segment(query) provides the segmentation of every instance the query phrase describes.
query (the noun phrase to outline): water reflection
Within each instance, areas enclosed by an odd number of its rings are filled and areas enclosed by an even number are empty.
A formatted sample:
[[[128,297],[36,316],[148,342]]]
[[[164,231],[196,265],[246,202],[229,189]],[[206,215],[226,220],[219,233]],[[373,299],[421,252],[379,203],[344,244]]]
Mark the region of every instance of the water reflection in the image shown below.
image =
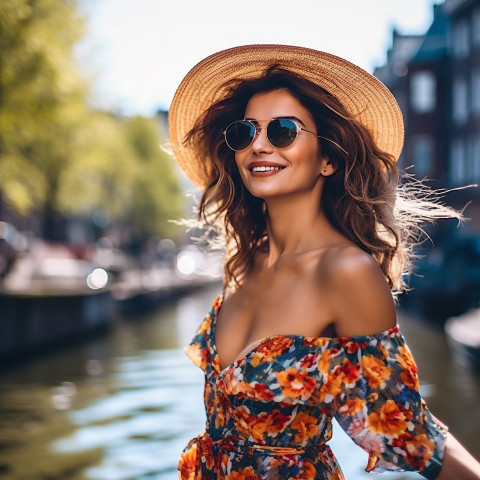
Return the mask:
[[[181,348],[188,343],[220,287],[212,287],[163,308],[154,314],[118,319],[109,335],[83,345],[39,359],[32,364],[19,367],[0,376],[0,475],[9,480],[52,478],[78,480],[175,480],[177,459],[186,442],[204,428],[205,416],[202,403],[203,372],[191,364]],[[434,413],[445,421],[476,455],[480,454],[477,435],[480,425],[480,415],[477,404],[480,392],[480,380],[453,361],[441,330],[402,314],[401,325],[420,367],[423,394]],[[367,455],[357,447],[335,426],[332,447],[344,469],[347,479],[372,479],[364,471]],[[416,475],[381,474],[374,477],[380,479],[420,478]]]
[[[202,394],[201,379],[196,370],[191,367],[181,350],[168,349],[159,351],[144,351],[137,356],[120,358],[109,379],[113,390],[107,397],[101,398],[71,413],[70,420],[78,427],[73,434],[53,442],[51,448],[58,453],[67,453],[104,447],[102,465],[86,469],[86,477],[103,479],[110,478],[123,479],[138,478],[155,473],[155,478],[175,478],[174,473],[178,456],[193,427],[201,428],[204,416],[199,399]]]

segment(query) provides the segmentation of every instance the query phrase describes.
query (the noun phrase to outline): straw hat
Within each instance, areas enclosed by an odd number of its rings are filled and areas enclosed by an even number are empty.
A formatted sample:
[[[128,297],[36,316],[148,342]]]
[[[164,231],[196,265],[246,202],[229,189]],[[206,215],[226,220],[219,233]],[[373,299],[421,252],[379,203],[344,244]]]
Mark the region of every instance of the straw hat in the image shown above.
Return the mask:
[[[204,188],[208,181],[206,170],[209,166],[208,159],[198,158],[194,149],[181,143],[196,121],[208,107],[225,96],[225,83],[233,79],[252,79],[261,76],[267,68],[273,65],[295,73],[326,90],[337,98],[350,113],[372,133],[378,147],[394,156],[397,161],[403,145],[404,133],[403,119],[399,106],[390,91],[375,77],[359,67],[341,58],[331,54],[301,47],[269,44],[240,46],[221,51],[206,58],[197,64],[185,77],[179,86],[174,96],[169,113],[169,135],[174,154],[179,164],[193,183]]]

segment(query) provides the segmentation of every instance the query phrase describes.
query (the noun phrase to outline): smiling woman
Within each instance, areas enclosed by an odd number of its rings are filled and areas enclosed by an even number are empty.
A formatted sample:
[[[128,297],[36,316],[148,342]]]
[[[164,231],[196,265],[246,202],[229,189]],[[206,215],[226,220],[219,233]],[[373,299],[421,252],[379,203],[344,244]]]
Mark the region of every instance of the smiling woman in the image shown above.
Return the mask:
[[[403,144],[403,121],[397,102],[383,84],[362,69],[338,57],[310,49],[281,45],[246,45],[211,55],[193,68],[178,87],[169,115],[170,137],[177,160],[190,178],[204,189],[199,208],[200,224],[214,226],[226,245],[224,288],[186,350],[191,360],[205,372],[206,431],[190,441],[179,462],[180,479],[240,479],[259,480],[272,478],[342,480],[344,476],[329,446],[334,417],[350,438],[370,454],[366,471],[415,471],[430,479],[450,479],[454,471],[459,478],[480,480],[480,466],[431,413],[419,393],[417,368],[396,320],[394,297],[405,288],[405,271],[409,269],[410,251],[421,221],[444,217],[462,218],[458,212],[430,200],[431,191],[400,185],[396,161]]]

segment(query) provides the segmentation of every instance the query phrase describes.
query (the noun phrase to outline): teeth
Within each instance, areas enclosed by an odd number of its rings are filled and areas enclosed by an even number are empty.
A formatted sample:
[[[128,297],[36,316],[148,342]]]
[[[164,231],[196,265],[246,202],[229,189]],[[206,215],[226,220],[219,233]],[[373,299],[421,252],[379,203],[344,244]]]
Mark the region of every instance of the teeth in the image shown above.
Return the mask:
[[[258,167],[254,167],[252,168],[252,172],[259,172],[276,171],[280,170],[284,167],[270,166],[260,166]]]

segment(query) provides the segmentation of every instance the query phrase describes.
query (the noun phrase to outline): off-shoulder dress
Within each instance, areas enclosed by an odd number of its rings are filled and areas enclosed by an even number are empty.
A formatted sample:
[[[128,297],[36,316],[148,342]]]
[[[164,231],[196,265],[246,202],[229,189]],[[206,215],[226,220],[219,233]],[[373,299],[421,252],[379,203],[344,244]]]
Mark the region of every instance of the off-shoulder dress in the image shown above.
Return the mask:
[[[428,479],[436,478],[440,470],[446,439],[446,427],[431,414],[419,393],[417,368],[398,326],[373,335],[353,337],[309,337],[293,335],[276,335],[260,340],[247,354],[222,370],[220,366],[215,344],[215,323],[224,298],[222,293],[215,300],[209,313],[203,320],[186,352],[193,362],[205,372],[204,398],[207,420],[205,431],[190,441],[182,453],[178,467],[180,480],[321,480],[344,480],[341,469],[328,444],[332,434],[332,417],[336,420],[353,441],[370,454],[366,471],[416,471]]]

